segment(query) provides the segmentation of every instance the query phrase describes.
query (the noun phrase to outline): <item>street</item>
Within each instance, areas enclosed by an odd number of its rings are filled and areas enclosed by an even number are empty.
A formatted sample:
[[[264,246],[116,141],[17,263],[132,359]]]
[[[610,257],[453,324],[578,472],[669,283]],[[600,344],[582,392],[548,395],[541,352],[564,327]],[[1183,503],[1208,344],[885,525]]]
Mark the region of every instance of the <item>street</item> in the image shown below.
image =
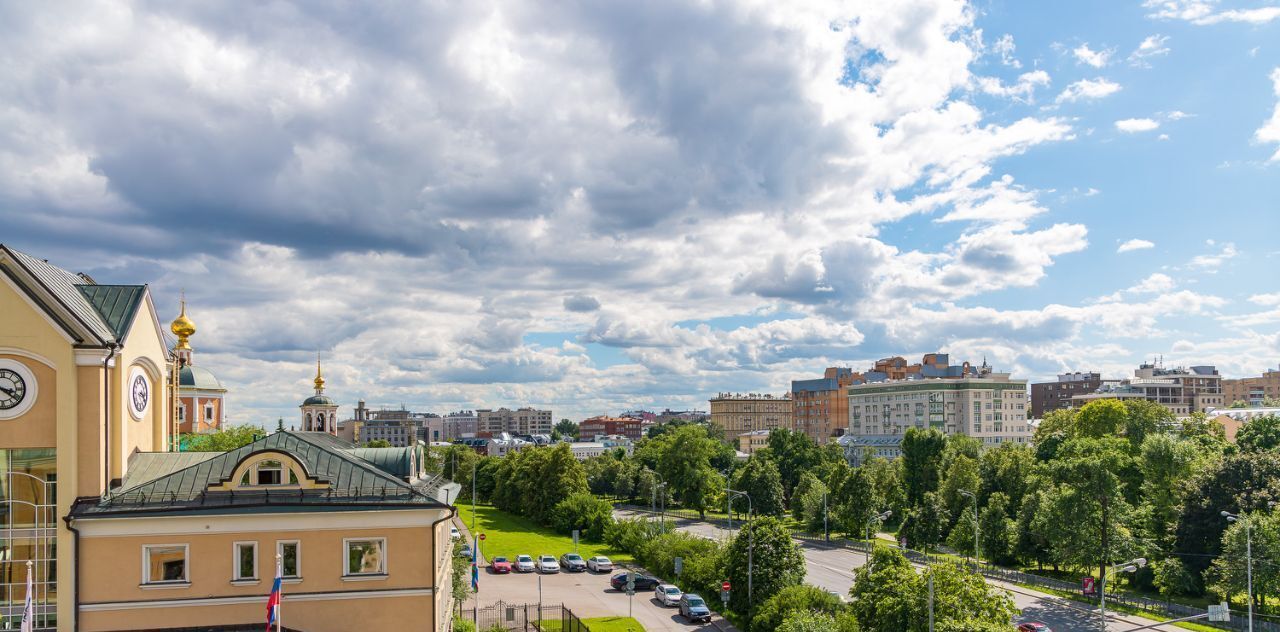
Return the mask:
[[[1056,631],[1098,630],[1098,610],[1075,602],[1022,587],[988,579],[987,583],[1007,590],[1022,613],[1015,622],[1038,622],[1046,624]],[[847,595],[853,584],[853,569],[865,563],[865,555],[860,552],[798,540],[806,560],[806,583]],[[678,529],[715,539],[725,539],[729,533],[723,521],[714,524],[700,521],[670,518]],[[1156,624],[1156,621],[1133,616],[1112,617],[1108,617],[1108,632],[1119,632],[1143,625]],[[651,515],[644,512],[615,510],[615,518],[628,518]],[[1169,624],[1151,629],[1169,632],[1181,629]],[[735,531],[739,523],[735,521]]]

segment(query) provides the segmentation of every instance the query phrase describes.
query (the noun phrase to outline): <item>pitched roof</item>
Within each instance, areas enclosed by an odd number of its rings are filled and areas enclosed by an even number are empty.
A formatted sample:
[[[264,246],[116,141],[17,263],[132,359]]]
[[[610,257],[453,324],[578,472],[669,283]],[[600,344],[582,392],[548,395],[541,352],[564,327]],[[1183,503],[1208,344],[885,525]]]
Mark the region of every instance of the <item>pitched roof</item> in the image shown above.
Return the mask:
[[[86,276],[75,274],[20,251],[1,245],[0,249],[11,254],[14,260],[43,287],[95,337],[104,344],[118,342],[123,338],[146,293],[146,285],[99,285]]]
[[[130,474],[121,488],[96,503],[79,503],[74,510],[78,517],[156,511],[193,511],[265,505],[290,506],[303,510],[340,505],[358,506],[367,508],[405,506],[444,506],[434,497],[441,485],[439,481],[405,480],[396,475],[402,466],[396,463],[395,472],[383,469],[380,464],[360,457],[355,453],[369,451],[326,433],[281,431],[244,446],[224,453],[210,453],[208,457],[194,457],[189,453],[152,453],[135,455],[130,461]],[[282,489],[259,489],[229,492],[209,492],[209,487],[229,481],[240,463],[250,455],[268,450],[284,452],[298,461],[310,477],[327,484],[327,488],[318,490]],[[390,464],[396,461],[390,454],[378,454],[377,460]],[[132,469],[136,466],[143,470],[135,474]],[[410,448],[390,449],[402,452]]]
[[[123,340],[145,294],[145,285],[102,285],[80,284],[75,286],[96,310],[113,333],[116,340]]]

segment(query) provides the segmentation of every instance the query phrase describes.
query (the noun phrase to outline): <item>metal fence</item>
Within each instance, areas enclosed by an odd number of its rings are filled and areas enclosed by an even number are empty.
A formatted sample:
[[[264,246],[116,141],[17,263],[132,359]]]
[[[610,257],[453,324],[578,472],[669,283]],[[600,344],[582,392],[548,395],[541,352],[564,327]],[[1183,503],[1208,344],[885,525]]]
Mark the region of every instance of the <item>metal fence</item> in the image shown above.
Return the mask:
[[[465,619],[474,618],[478,632],[488,632],[496,630],[531,632],[541,631],[548,632],[589,632],[589,628],[570,610],[563,605],[537,604],[510,604],[500,601],[488,606],[466,610],[460,616]]]

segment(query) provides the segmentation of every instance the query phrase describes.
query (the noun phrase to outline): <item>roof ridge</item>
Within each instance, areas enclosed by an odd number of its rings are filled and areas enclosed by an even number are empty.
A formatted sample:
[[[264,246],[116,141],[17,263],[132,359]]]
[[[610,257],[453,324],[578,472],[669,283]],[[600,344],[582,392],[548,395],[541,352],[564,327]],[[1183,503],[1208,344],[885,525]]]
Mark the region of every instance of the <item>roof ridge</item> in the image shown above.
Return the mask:
[[[340,448],[328,450],[319,444],[310,440],[310,437],[302,436],[307,434],[330,436],[326,433],[299,431],[299,432],[285,431],[272,434],[285,434],[293,436],[330,454],[334,454],[343,459],[402,487],[413,489],[411,485],[393,476],[373,463],[352,454],[346,448]]]

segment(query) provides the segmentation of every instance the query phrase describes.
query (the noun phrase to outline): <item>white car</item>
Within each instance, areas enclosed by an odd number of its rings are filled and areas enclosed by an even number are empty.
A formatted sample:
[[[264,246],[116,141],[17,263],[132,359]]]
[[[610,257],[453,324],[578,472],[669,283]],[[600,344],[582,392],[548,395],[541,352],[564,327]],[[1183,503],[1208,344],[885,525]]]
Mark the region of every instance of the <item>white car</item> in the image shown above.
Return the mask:
[[[556,557],[551,555],[541,555],[538,559],[537,567],[539,572],[544,573],[558,573],[560,570],[560,565]]]
[[[680,589],[673,585],[669,584],[659,584],[655,589],[655,597],[662,606],[677,606],[683,593]]]
[[[456,526],[451,526],[450,529],[451,529],[450,533],[452,539],[458,539],[462,536]]]
[[[515,570],[522,573],[533,572],[537,570],[534,559],[528,555],[517,555],[514,567]]]
[[[604,556],[595,556],[587,559],[587,565],[588,569],[594,572],[604,572],[611,571],[613,567],[611,560]]]

